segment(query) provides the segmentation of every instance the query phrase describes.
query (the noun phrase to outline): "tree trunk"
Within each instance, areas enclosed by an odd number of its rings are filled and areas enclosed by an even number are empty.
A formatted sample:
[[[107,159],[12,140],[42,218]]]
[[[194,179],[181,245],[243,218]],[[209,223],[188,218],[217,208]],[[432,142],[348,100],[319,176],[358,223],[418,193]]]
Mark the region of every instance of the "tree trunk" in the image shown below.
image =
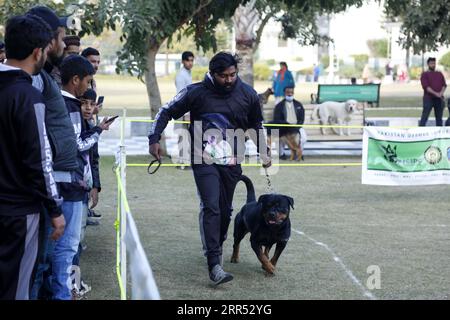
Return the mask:
[[[152,44],[149,48],[147,55],[147,71],[145,71],[145,80],[150,106],[150,117],[154,118],[158,112],[162,104],[160,92],[157,81],[155,69],[156,55],[159,49],[160,45],[158,44]]]
[[[162,104],[160,92],[159,87],[157,81],[155,69],[156,69],[155,62],[156,64],[156,56],[161,44],[153,43],[149,48],[147,55],[147,70],[145,73],[145,80],[150,106],[150,116],[153,120],[158,112]],[[160,143],[162,149],[163,155],[167,155],[167,150],[165,140],[165,135],[163,134],[161,138]]]
[[[242,80],[251,86],[254,86],[253,67],[254,46],[256,39],[254,31],[256,25],[260,19],[259,13],[255,8],[255,0],[251,0],[246,6],[239,6],[236,10],[233,17],[233,22],[235,30],[236,52],[242,60],[242,62],[239,68],[239,73]]]

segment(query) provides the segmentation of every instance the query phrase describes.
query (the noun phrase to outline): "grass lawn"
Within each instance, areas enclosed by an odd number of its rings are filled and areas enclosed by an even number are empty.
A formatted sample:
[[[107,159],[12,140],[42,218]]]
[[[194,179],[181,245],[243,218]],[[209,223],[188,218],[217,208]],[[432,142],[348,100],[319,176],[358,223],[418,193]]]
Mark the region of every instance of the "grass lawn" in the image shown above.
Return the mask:
[[[378,299],[449,299],[450,287],[449,243],[450,217],[448,202],[448,186],[402,187],[362,186],[360,167],[291,168],[284,167],[271,179],[276,191],[292,196],[295,200],[295,210],[291,212],[292,236],[279,261],[276,277],[266,277],[249,245],[248,236],[242,242],[240,264],[230,264],[233,221],[230,226],[229,237],[224,246],[224,268],[235,275],[233,282],[214,289],[209,284],[205,259],[202,254],[198,223],[199,204],[191,171],[181,171],[174,168],[161,168],[157,174],[149,176],[144,168],[127,168],[127,191],[131,209],[139,231],[141,240],[150,262],[163,299],[299,299],[365,299],[368,292]],[[116,197],[115,178],[111,170],[112,157],[103,157],[101,161],[102,187],[98,209],[103,215],[100,226],[88,226],[86,237],[88,247],[81,259],[82,278],[93,287],[88,299],[119,299],[119,294],[115,271],[115,232],[114,228]],[[367,268],[374,265],[381,269],[381,289],[371,291],[365,286],[368,278]],[[265,193],[265,179],[256,168],[244,168],[244,172],[253,180],[258,195]],[[306,158],[306,163],[329,162],[361,162],[360,158],[322,158]],[[234,205],[236,214],[245,201],[245,187],[239,184],[235,194]],[[128,157],[128,163],[146,163],[147,157]]]

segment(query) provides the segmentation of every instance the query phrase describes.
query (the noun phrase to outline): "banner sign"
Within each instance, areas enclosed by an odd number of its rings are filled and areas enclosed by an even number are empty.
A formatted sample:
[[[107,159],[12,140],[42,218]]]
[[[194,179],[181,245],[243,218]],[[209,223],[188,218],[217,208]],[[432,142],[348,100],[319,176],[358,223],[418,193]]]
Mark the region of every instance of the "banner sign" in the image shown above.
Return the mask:
[[[363,138],[362,184],[402,186],[411,185],[425,185],[450,184],[450,127],[426,127],[410,129],[397,129],[386,127],[365,127]]]

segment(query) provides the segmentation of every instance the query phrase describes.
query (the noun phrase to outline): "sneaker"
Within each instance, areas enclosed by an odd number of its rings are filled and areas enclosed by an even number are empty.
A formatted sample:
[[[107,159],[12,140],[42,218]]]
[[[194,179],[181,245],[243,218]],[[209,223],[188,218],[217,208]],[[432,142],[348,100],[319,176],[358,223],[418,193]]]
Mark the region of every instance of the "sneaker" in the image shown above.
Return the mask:
[[[88,217],[101,218],[102,216],[101,214],[97,214],[94,210],[90,209],[88,209]]]
[[[83,297],[84,295],[90,291],[91,291],[92,288],[88,285],[82,280],[81,279],[80,288],[78,294],[79,294],[79,298]]]
[[[217,285],[228,282],[232,280],[233,280],[233,276],[229,273],[225,272],[219,264],[216,264],[212,269],[209,274],[210,279],[214,282],[214,285]]]
[[[86,223],[88,225],[99,225],[100,223],[100,222],[96,220],[91,217],[88,217]]]

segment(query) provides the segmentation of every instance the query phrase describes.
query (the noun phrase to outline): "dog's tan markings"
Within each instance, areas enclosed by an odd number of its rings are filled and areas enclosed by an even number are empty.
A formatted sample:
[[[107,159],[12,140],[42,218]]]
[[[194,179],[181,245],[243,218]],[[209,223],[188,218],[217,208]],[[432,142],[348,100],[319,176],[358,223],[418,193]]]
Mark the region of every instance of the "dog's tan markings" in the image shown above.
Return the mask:
[[[282,252],[286,246],[287,242],[278,242],[276,246],[276,248],[273,256],[270,262],[274,267],[274,269],[280,256]]]
[[[283,139],[287,144],[291,151],[290,160],[293,161],[297,155],[297,160],[300,161],[301,161],[302,153],[302,151],[299,145],[296,140],[298,133],[292,133],[294,134],[289,134],[281,138],[283,138]]]
[[[258,258],[262,264],[262,268],[268,273],[272,275],[273,273],[274,275],[275,268],[264,253],[261,246],[259,253],[258,254]]]
[[[265,256],[269,259],[269,255],[270,247],[266,246],[268,247],[265,247],[265,251],[264,252]]]
[[[237,245],[233,245],[233,251],[232,256],[230,262],[233,263],[238,263],[239,261],[239,244],[235,244]]]

